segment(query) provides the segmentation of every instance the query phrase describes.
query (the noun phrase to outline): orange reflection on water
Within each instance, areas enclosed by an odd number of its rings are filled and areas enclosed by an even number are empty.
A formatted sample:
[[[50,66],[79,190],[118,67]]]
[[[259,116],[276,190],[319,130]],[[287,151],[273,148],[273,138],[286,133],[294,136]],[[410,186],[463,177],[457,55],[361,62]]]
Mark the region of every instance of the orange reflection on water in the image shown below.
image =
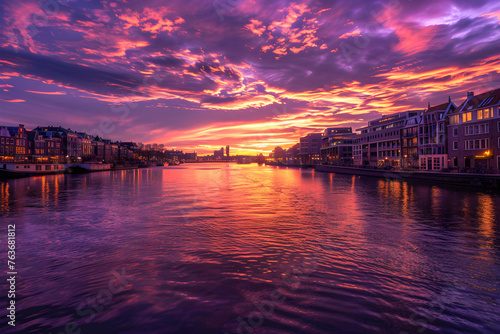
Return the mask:
[[[478,209],[479,232],[480,234],[488,238],[487,241],[489,248],[493,247],[493,240],[495,233],[495,227],[496,215],[495,204],[493,198],[489,195],[483,194],[479,194],[478,199],[478,204],[477,211]]]
[[[0,184],[0,211],[6,212],[9,211],[9,184],[6,182]]]

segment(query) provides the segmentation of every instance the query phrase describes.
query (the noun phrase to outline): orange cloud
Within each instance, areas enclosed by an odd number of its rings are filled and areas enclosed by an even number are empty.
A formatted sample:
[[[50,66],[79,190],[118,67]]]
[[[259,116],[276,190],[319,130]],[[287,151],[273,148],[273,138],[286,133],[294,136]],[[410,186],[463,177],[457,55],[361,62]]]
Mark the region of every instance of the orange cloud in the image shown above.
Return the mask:
[[[66,95],[66,92],[58,92],[60,91],[52,92],[46,92],[36,91],[26,90],[26,92],[34,93],[35,94],[52,95]]]
[[[361,34],[360,30],[356,29],[358,30],[355,30],[351,32],[345,33],[338,38],[340,39],[346,39],[350,37],[362,36],[361,35]]]
[[[265,32],[266,28],[263,24],[263,23],[257,20],[253,19],[250,20],[251,23],[244,26],[246,28],[259,37]]]
[[[170,33],[175,30],[178,30],[180,25],[185,22],[183,18],[172,14],[174,13],[165,7],[151,8],[146,7],[140,12],[135,12],[130,9],[128,9],[123,13],[117,16],[123,21],[126,22],[123,29],[128,29],[132,27],[137,27],[144,31],[149,32],[153,34],[157,34],[161,32],[166,31]],[[167,18],[169,15],[171,19]]]
[[[0,99],[1,101],[15,103],[26,102],[25,100],[21,99]]]

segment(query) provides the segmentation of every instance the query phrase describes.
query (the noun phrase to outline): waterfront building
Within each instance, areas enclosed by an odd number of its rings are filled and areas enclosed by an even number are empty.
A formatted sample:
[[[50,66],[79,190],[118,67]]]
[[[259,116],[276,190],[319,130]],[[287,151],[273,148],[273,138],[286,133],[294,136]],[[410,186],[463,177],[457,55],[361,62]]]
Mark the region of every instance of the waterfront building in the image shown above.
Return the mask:
[[[420,170],[442,170],[448,167],[447,127],[448,119],[448,115],[454,111],[457,107],[449,98],[448,102],[434,106],[429,106],[422,115],[422,118],[418,128],[418,148],[419,166]]]
[[[353,157],[352,153],[353,147],[353,141],[356,136],[351,127],[338,127],[336,128],[329,128],[325,129],[322,135],[322,140],[320,152],[322,162],[327,164],[346,165],[348,166],[353,164]]]
[[[500,95],[500,89],[497,89],[475,96],[473,92],[468,92],[465,101],[459,105],[457,109],[450,113],[448,129],[448,152],[451,166],[456,167],[463,171],[470,170],[479,172],[483,170],[496,170],[498,173],[500,169],[500,117],[499,113]]]
[[[32,148],[28,139],[28,133],[23,124],[19,124],[19,127],[6,127],[6,128],[10,134],[11,141],[14,140],[14,153],[13,157],[15,162],[28,162],[32,154]]]
[[[92,142],[95,160],[99,162],[103,162],[105,157],[105,144],[102,139],[98,136],[94,138]]]
[[[419,124],[421,120],[421,115],[417,115],[411,117],[407,119],[405,125],[401,131],[401,167],[405,169],[419,169],[418,141]]]
[[[195,152],[191,153],[185,153],[184,155],[184,159],[187,161],[196,161],[197,159],[197,153]]]
[[[320,155],[322,139],[322,133],[312,133],[300,138],[299,146],[301,163],[305,165],[310,165],[318,163],[320,160]]]
[[[112,160],[112,145],[110,141],[108,140],[102,139],[103,143],[104,143],[103,158],[103,162],[111,162]]]
[[[226,157],[229,157],[230,155],[230,146],[228,145],[226,145]]]
[[[80,132],[76,132],[81,141],[82,149],[82,161],[93,161],[95,158],[94,152],[94,147],[92,144],[92,142],[94,138],[93,136],[85,133]]]
[[[6,126],[2,126],[1,128],[0,126],[0,161],[3,162],[12,162],[14,161],[15,151],[15,139],[11,134]]]
[[[222,147],[218,150],[214,150],[214,158],[217,159],[222,159],[224,156],[224,148]]]
[[[59,137],[62,141],[61,153],[65,157],[67,162],[82,162],[82,141],[78,134],[70,129],[67,129],[60,126],[58,127],[51,126],[45,127],[40,127],[40,126],[34,129],[36,131],[48,132],[52,132],[54,137]]]
[[[407,121],[413,117],[417,116],[423,112],[423,110],[414,110],[412,111],[402,112],[384,116],[378,119],[369,122],[367,126],[357,129],[360,133],[355,137],[353,145],[353,155],[355,165],[376,166],[380,167],[389,165],[398,168],[401,164],[401,130],[407,125]]]
[[[28,133],[28,137],[29,141],[33,144],[33,149],[32,162],[39,163],[57,163],[64,162],[64,158],[61,151],[62,145],[62,139],[50,131],[43,131],[33,130]]]

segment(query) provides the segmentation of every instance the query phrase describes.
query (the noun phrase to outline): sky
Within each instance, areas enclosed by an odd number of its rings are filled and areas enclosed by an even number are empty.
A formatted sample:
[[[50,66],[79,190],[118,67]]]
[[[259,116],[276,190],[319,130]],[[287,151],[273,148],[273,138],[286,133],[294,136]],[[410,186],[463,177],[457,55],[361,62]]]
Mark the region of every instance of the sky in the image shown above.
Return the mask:
[[[320,132],[327,127],[352,126],[354,130],[383,115],[417,109],[446,102],[449,95],[457,105],[463,101],[468,90],[478,94],[500,87],[500,2],[489,0],[352,0],[348,1],[218,0],[105,1],[87,0],[3,0],[0,5],[0,125],[16,125],[22,122],[28,129],[40,125],[58,125],[115,140],[155,143],[204,154],[230,144],[232,154],[269,153],[275,146],[290,147],[307,133]]]

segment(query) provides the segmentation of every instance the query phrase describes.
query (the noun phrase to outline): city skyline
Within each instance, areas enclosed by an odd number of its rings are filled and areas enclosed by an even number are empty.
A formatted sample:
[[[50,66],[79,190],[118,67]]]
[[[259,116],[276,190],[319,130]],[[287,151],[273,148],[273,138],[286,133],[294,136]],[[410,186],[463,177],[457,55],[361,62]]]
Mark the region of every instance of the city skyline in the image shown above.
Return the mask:
[[[496,46],[500,37],[500,6],[491,0],[469,4],[463,1],[380,2],[357,1],[347,4],[318,1],[278,1],[271,3],[260,1],[216,1],[189,3],[185,1],[157,2],[85,2],[79,1],[4,3],[2,8],[7,19],[2,22],[0,57],[1,70],[0,123],[7,125],[23,123],[28,127],[55,124],[116,140],[130,140],[146,143],[163,143],[167,146],[208,154],[230,143],[232,154],[254,154],[271,152],[276,146],[291,147],[302,136],[334,126],[349,126],[358,128],[383,115],[445,103],[449,97],[459,105],[465,98],[467,91],[485,92],[500,87],[500,57]]]

